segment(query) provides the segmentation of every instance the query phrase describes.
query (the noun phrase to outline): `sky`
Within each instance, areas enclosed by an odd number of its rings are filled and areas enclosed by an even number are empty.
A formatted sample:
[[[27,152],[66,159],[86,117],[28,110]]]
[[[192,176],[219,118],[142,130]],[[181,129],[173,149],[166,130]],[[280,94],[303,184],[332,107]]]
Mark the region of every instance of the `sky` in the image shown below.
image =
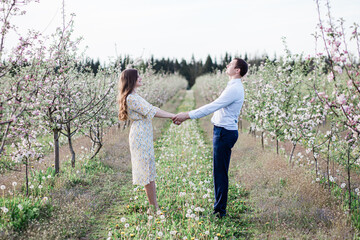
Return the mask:
[[[84,37],[81,47],[87,47],[86,53],[89,57],[103,61],[107,61],[118,56],[129,55],[134,58],[148,58],[152,55],[156,58],[184,59],[189,60],[193,56],[197,59],[206,59],[208,54],[217,59],[221,58],[225,52],[242,56],[246,53],[250,56],[268,54],[270,58],[284,54],[284,48],[281,37],[286,37],[288,48],[293,53],[313,54],[315,50],[315,41],[312,35],[316,30],[318,17],[315,0],[166,0],[66,0],[65,5],[65,12],[68,20],[71,13],[76,13],[74,35]],[[26,33],[28,29],[35,29],[46,35],[54,33],[56,27],[62,26],[62,0],[40,0],[40,3],[32,3],[25,7],[26,15],[12,18],[11,22],[18,26],[19,34]],[[346,20],[347,27],[356,22],[360,24],[360,0],[331,0],[332,14],[335,19],[342,17]],[[17,34],[11,34],[6,40],[6,46],[11,47],[18,39]],[[325,17],[324,7],[322,15]]]

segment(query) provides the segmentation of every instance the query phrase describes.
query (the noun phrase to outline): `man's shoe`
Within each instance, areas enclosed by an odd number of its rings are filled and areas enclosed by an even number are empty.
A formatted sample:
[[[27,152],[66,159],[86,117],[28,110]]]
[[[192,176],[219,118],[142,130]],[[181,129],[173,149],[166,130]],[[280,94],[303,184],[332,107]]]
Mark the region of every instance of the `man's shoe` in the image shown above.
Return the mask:
[[[213,214],[216,218],[221,219],[225,217],[226,215],[227,214],[222,214],[219,212],[213,212]]]

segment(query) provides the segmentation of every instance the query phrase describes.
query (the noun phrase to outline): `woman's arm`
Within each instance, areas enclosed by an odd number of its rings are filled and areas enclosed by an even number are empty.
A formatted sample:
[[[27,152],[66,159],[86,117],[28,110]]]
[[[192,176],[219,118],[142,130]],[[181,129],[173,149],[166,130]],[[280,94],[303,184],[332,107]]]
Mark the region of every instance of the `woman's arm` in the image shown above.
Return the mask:
[[[155,115],[155,117],[162,118],[172,118],[176,115],[175,114],[164,111],[165,110],[158,109]]]

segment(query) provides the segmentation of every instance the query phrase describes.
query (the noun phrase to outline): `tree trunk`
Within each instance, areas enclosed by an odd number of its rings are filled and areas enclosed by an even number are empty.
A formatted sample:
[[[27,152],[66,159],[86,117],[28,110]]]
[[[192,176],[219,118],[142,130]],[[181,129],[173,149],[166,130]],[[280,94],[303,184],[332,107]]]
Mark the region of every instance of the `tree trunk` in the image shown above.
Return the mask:
[[[296,142],[294,143],[293,144],[293,145],[289,159],[289,162],[292,163],[292,159],[296,146],[297,142]]]
[[[72,145],[72,139],[71,130],[70,123],[68,123],[67,126],[67,135],[69,147],[71,154],[72,158],[71,156],[71,164],[74,169],[75,167],[75,155],[76,155]]]
[[[103,145],[102,145],[100,141],[98,144],[97,142],[97,148],[95,152],[91,158],[89,159],[93,159],[99,152]]]
[[[348,186],[347,190],[348,188],[349,200],[349,214],[351,215],[352,210],[351,208],[352,204],[351,189],[351,174],[350,170],[351,165],[350,160],[350,145],[347,152],[347,174]]]
[[[276,151],[279,156],[279,142],[276,136]]]
[[[59,131],[58,129],[54,129],[53,131],[54,135],[54,153],[55,167],[55,171],[58,175],[59,171],[59,167],[60,169],[59,162]]]
[[[71,154],[72,158],[71,156],[71,164],[74,169],[75,167],[75,155],[76,155],[72,145],[72,140],[70,135],[68,135],[68,139],[69,147]]]
[[[28,159],[26,156],[26,163],[25,161],[26,171],[26,196],[30,195],[29,194],[28,185],[29,185],[28,176]]]
[[[6,127],[6,129],[2,136],[0,137],[2,138],[1,140],[0,153],[0,157],[3,152],[5,144],[5,140],[8,134],[8,133],[10,126],[11,123],[8,123]]]
[[[318,174],[318,162],[316,157],[315,156],[315,149],[313,146],[312,152],[313,150],[313,155],[315,162],[316,176],[317,178]]]
[[[261,133],[261,137],[262,149],[264,149],[264,132],[262,131]]]
[[[329,138],[328,150],[327,159],[327,176],[328,180],[329,192],[331,195],[331,188],[330,181],[329,166],[330,162],[329,164],[330,160],[330,146],[331,142]]]

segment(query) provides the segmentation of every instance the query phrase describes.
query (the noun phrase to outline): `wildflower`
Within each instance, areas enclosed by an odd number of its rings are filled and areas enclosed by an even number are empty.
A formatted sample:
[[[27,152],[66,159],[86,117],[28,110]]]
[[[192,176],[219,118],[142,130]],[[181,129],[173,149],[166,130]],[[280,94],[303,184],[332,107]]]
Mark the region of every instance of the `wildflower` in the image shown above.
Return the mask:
[[[148,220],[152,220],[153,218],[153,216],[149,215],[148,218]]]
[[[12,184],[14,188],[15,187],[17,186],[17,182],[13,182]]]
[[[19,203],[18,208],[21,210],[23,210],[23,206],[20,204]]]
[[[9,210],[5,207],[0,208],[2,209],[4,213],[7,213],[8,211]]]
[[[48,175],[47,178],[50,179],[51,177],[51,175]]]
[[[163,234],[160,230],[160,232],[158,232],[158,236],[161,237],[163,236]]]
[[[176,235],[177,232],[175,231],[170,231],[171,236],[172,235]]]
[[[340,187],[343,188],[345,188],[346,184],[344,183],[342,183]]]
[[[124,228],[128,228],[129,226],[129,224],[127,222],[124,226],[126,227]]]
[[[205,231],[205,235],[209,235],[211,233],[208,231],[209,230]]]
[[[359,188],[356,188],[355,191],[357,194],[359,192]]]
[[[125,216],[124,218],[123,216],[120,220],[121,222],[125,222],[126,220]]]
[[[41,200],[41,204],[46,204],[48,202],[48,198],[46,197],[45,197]]]
[[[1,187],[1,190],[5,190],[6,188],[6,186],[5,185],[1,185],[0,189]]]
[[[161,214],[160,219],[165,219],[165,217],[166,216],[162,215]]]
[[[110,238],[112,236],[112,232],[109,232],[108,235]]]
[[[31,184],[30,189],[33,189],[35,187],[32,185]]]

